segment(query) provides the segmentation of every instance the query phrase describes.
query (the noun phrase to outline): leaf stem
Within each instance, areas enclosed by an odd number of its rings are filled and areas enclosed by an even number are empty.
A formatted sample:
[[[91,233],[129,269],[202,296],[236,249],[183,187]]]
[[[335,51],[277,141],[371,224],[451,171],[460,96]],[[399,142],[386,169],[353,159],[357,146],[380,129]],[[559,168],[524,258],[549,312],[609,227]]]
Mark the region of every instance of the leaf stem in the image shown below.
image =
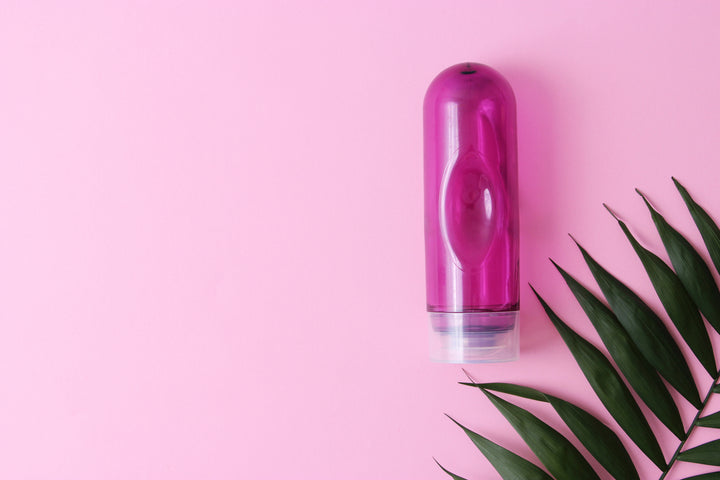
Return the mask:
[[[689,427],[687,432],[672,456],[667,467],[658,480],[664,480],[666,476],[667,476],[682,450],[686,442],[689,438],[697,425],[698,421],[709,401],[717,384],[720,379],[720,371],[718,371],[706,396],[702,403],[701,407]]]

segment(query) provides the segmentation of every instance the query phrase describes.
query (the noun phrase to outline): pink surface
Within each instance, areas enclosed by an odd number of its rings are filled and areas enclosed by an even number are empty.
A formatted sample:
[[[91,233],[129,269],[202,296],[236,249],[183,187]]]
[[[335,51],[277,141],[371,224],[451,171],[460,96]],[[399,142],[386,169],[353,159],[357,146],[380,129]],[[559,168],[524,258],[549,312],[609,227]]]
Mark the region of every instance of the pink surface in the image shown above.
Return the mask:
[[[479,393],[455,384],[465,378],[459,367],[428,362],[423,261],[421,108],[426,85],[444,67],[467,60],[490,64],[506,76],[517,93],[519,126],[522,316],[521,358],[517,363],[468,368],[480,380],[521,382],[561,394],[610,421],[526,287],[530,280],[568,322],[597,341],[547,257],[551,256],[586,283],[591,278],[566,234],[571,230],[598,260],[660,306],[626,240],[600,203],[606,201],[630,222],[641,241],[655,249],[660,245],[644,206],[632,190],[637,185],[696,243],[699,239],[669,178],[675,174],[716,218],[720,218],[720,192],[717,188],[720,114],[719,4],[708,1],[676,2],[324,2],[4,2],[0,16],[0,478],[15,479],[442,479],[432,455],[459,474],[477,479],[500,478],[443,411],[522,454],[530,455],[516,434]],[[632,454],[647,478],[657,478],[656,469],[634,448]],[[681,465],[671,479],[710,468]],[[668,457],[675,444],[657,421]],[[549,410],[533,405],[543,418],[558,424]],[[699,365],[693,364],[695,375],[708,385]]]

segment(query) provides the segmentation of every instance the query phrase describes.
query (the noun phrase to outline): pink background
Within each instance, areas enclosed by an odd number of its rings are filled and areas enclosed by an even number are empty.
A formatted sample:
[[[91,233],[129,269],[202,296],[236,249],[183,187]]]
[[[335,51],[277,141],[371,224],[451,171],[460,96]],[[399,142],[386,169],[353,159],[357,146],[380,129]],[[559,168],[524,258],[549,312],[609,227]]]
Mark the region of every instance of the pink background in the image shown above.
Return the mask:
[[[525,285],[531,281],[569,323],[596,342],[588,323],[548,260],[549,255],[585,282],[591,278],[566,234],[571,231],[605,265],[659,307],[637,258],[600,203],[606,201],[628,220],[643,243],[655,249],[661,244],[633,187],[639,186],[695,244],[700,240],[669,178],[675,174],[716,217],[720,217],[720,192],[717,188],[720,114],[720,3],[709,1],[578,2],[380,1],[338,2],[311,0],[300,2],[2,2],[0,15],[0,479],[446,479],[432,461],[433,455],[455,472],[476,479],[500,478],[444,412],[515,451],[534,459],[516,434],[480,393],[455,384],[465,379],[460,367],[428,362],[423,262],[421,112],[423,92],[437,72],[467,59],[489,64],[507,76],[518,96],[521,206],[522,336],[519,362],[468,368],[479,380],[527,383],[574,400],[613,425]],[[632,454],[647,479],[658,478],[657,470],[633,447]],[[562,429],[552,412],[541,405],[519,402]],[[654,420],[668,458],[677,443]],[[673,479],[710,469],[683,465],[674,470]],[[692,367],[704,390],[709,382],[695,362]]]

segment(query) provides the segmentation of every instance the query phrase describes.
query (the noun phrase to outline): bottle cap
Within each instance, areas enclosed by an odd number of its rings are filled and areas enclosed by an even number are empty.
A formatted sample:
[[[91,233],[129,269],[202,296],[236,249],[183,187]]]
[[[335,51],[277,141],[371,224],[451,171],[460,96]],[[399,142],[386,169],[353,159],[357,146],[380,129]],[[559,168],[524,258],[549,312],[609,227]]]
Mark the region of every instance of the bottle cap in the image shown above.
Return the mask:
[[[433,361],[445,363],[491,363],[512,361],[518,359],[519,349],[519,311],[508,311],[506,312],[468,312],[458,313],[430,312],[431,327],[430,338],[430,356]]]

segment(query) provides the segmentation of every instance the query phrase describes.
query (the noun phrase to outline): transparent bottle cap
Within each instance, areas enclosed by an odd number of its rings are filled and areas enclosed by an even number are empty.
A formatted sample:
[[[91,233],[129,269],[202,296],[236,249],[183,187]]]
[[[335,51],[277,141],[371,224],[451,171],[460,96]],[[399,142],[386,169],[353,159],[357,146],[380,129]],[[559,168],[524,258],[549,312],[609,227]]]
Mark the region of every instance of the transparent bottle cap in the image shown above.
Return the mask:
[[[519,340],[518,311],[506,312],[470,312],[458,313],[430,312],[431,327],[430,338],[430,356],[432,361],[446,363],[490,363],[514,361],[518,358],[519,350]]]

